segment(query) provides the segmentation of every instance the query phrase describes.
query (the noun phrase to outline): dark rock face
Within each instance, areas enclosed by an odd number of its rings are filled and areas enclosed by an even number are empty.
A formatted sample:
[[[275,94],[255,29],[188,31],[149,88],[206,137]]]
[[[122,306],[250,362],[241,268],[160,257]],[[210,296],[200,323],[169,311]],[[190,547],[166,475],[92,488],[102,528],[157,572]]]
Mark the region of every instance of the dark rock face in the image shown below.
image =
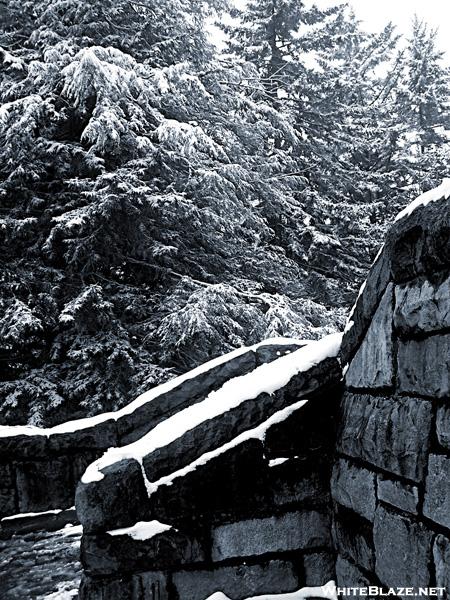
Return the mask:
[[[364,389],[371,388],[387,388],[392,386],[393,378],[393,348],[392,343],[393,297],[393,285],[389,284],[381,300],[362,343],[351,362],[345,377],[347,387]]]
[[[307,586],[322,586],[331,580],[335,580],[335,558],[331,553],[325,552],[306,554],[303,559],[303,564],[304,584]]]
[[[0,517],[7,515],[14,514],[17,503],[16,492],[15,471],[12,465],[7,464],[2,466],[0,463],[0,507],[1,505]]]
[[[79,483],[76,494],[76,504],[78,516],[86,533],[130,526],[139,521],[148,520],[148,497],[140,465],[135,460],[127,459],[103,469],[104,478],[99,481],[87,484]]]
[[[399,342],[398,353],[398,367],[399,389],[401,393],[419,394],[434,398],[441,398],[449,396],[450,392],[450,334],[445,335],[436,335],[419,341],[411,340],[404,342]]]
[[[340,514],[333,520],[333,538],[334,546],[340,555],[357,565],[366,571],[374,571],[375,557],[371,529],[367,525],[348,515],[344,519]]]
[[[444,406],[440,406],[437,412],[437,419],[436,423],[437,435],[439,443],[446,449],[450,449],[450,409]]]
[[[154,569],[174,568],[184,564],[193,564],[204,560],[204,554],[197,540],[191,538],[177,530],[171,529],[145,540],[135,540],[128,535],[112,536],[107,533],[96,535],[85,535],[82,540],[81,551],[81,559],[85,570],[89,575],[100,576],[107,576],[122,573],[145,571],[150,561]]]
[[[356,566],[341,556],[338,556],[336,563],[336,573],[337,585],[341,587],[368,587],[371,583],[365,574]],[[358,595],[353,597],[359,597]]]
[[[432,405],[428,401],[411,398],[399,398],[395,399],[353,394],[346,392],[343,399],[340,429],[338,436],[338,449],[348,456],[364,460],[382,469],[415,481],[422,481],[425,470],[431,430],[432,414]]]
[[[397,286],[395,292],[395,304],[394,323],[397,330],[404,334],[410,334],[429,333],[450,327],[450,277],[441,281],[441,275],[436,281],[432,282],[423,277],[416,281]]]
[[[401,515],[389,512],[382,507],[378,507],[376,512],[374,526],[374,539],[376,558],[376,564],[375,571],[381,582],[385,585],[391,587],[402,585],[409,587],[425,587],[430,585],[430,573],[429,568],[432,552],[432,544],[433,534],[425,525],[415,522]]]
[[[404,511],[414,514],[418,514],[419,496],[419,492],[418,487],[403,482],[390,479],[382,475],[378,475],[378,498],[382,501],[398,508]]]
[[[439,455],[430,455],[429,459],[428,472],[426,480],[425,491],[424,514],[435,522],[444,526],[450,529],[450,458]]]
[[[436,582],[437,586],[445,588],[444,597],[448,599],[450,587],[450,540],[446,537],[442,535],[438,535],[435,540],[433,548],[433,553],[436,572]]]
[[[173,583],[179,600],[203,600],[219,590],[235,600],[241,600],[255,595],[266,594],[276,594],[282,592],[291,592],[297,589],[299,581],[292,563],[285,561],[271,561],[260,565],[246,565],[227,567],[219,567],[209,571],[204,570],[196,571],[181,571],[173,574]]]
[[[366,469],[358,467],[352,464],[347,460],[341,459],[334,467],[331,483],[332,496],[334,500],[343,506],[351,509],[358,514],[370,521],[373,521],[375,512],[376,502],[376,476],[371,472]]]
[[[326,515],[313,511],[303,512],[287,513],[280,517],[270,517],[237,522],[219,526],[212,530],[212,557],[215,562],[235,557],[245,557],[262,555],[268,553],[283,552],[325,546],[330,543],[329,519]]]
[[[17,467],[17,475],[18,503],[20,513],[45,511],[50,504],[62,508],[71,507],[73,500],[70,461],[66,458],[55,458],[51,460],[21,462]],[[45,486],[41,482],[46,482]]]

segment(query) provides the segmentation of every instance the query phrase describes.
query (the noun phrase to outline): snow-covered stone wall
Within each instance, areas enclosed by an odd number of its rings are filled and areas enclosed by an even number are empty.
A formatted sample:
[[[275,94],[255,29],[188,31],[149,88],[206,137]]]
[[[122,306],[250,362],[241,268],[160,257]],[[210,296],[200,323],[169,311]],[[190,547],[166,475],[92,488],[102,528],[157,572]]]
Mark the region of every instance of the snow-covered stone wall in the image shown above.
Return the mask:
[[[432,202],[418,202],[397,219],[358,299],[344,336],[341,353],[342,363],[346,365],[345,390],[340,406],[336,458],[332,473],[331,490],[334,506],[333,541],[337,554],[336,572],[338,584],[348,586],[382,585],[389,587],[415,587],[440,586],[450,589],[450,403],[450,201],[442,194]]]
[[[87,469],[77,490],[76,506],[84,532],[81,551],[84,574],[80,590],[81,600],[140,600],[146,598],[177,600],[203,600],[219,590],[235,600],[260,594],[292,592],[306,585],[324,585],[335,570],[331,546],[330,477],[335,435],[336,411],[341,393],[341,368],[336,357],[342,337],[338,334],[308,345],[242,376],[232,379],[202,402],[170,418],[133,444],[107,453]]]
[[[274,339],[250,348],[243,348],[211,361],[144,394],[121,410],[65,423],[49,429],[25,426],[9,427],[0,425],[0,518],[21,513],[39,512],[70,507],[74,505],[75,488],[86,467],[111,447],[128,445],[174,414],[201,401],[213,391],[219,389],[229,379],[250,372],[260,365],[299,348],[302,343],[296,340]]]

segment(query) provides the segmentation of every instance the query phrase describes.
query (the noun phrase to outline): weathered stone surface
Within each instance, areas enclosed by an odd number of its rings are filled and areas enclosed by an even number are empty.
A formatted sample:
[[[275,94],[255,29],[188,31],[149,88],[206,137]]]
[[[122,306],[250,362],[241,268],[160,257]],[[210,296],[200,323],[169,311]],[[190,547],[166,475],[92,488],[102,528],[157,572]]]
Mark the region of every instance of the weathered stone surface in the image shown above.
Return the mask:
[[[113,579],[93,579],[83,574],[79,590],[79,600],[136,600],[132,596],[131,578],[126,576]]]
[[[121,445],[126,445],[138,439],[163,420],[179,411],[204,399],[210,392],[218,389],[229,379],[249,372],[255,368],[256,362],[256,356],[254,351],[249,351],[183,382],[175,388],[166,393],[162,394],[152,401],[142,405],[130,414],[117,419],[117,427]]]
[[[376,558],[376,564],[375,571],[381,582],[388,587],[394,587],[400,585],[411,587],[425,587],[430,585],[430,572],[429,567],[431,559],[433,534],[421,523],[415,522],[404,516],[392,513],[379,506],[376,511],[374,526],[374,539]]]
[[[143,464],[148,478],[153,481],[189,464],[202,455],[223,445],[243,432],[255,427],[265,421],[276,412],[292,404],[305,395],[309,396],[317,390],[338,382],[342,376],[337,359],[326,359],[319,364],[304,372],[299,373],[292,378],[286,386],[270,395],[264,393],[255,398],[244,401],[236,407],[216,417],[206,420],[198,426],[188,431],[173,442],[154,451],[144,458]],[[311,409],[302,407],[301,411],[303,418],[307,419],[309,425],[302,425],[303,431],[316,431],[316,438],[326,435],[310,415]],[[269,457],[273,433],[269,430],[266,435],[266,446]],[[288,426],[284,422],[274,427],[275,430],[284,429]],[[302,431],[297,431],[295,438],[302,442]],[[317,398],[308,403],[312,405],[321,401]],[[312,409],[316,414],[319,409]],[[285,440],[290,436],[284,435]],[[333,427],[330,422],[328,428]]]
[[[210,520],[217,519],[217,514],[222,518],[234,519],[256,514],[271,503],[272,494],[267,479],[268,473],[267,462],[264,456],[264,449],[260,440],[250,439],[210,459],[204,464],[199,464],[196,469],[173,479],[171,485],[160,485],[150,497],[152,516],[159,521],[172,524],[178,519],[197,517]]]
[[[379,475],[377,488],[378,492],[378,499],[401,509],[416,515],[418,511],[419,495],[419,491],[416,486],[404,483],[400,481],[390,479],[385,477],[386,476]]]
[[[362,341],[382,296],[390,280],[390,254],[389,247],[385,245],[375,261],[370,270],[363,289],[357,299],[351,317],[352,326],[344,334],[341,346],[340,354],[342,365],[348,364]]]
[[[448,599],[450,591],[450,540],[446,537],[442,535],[438,535],[435,540],[433,548],[433,553],[436,576],[436,585],[445,588],[446,592],[444,597]]]
[[[78,452],[84,449],[104,450],[118,445],[118,439],[115,420],[111,419],[94,426],[69,432],[50,435],[48,439],[48,447],[51,452],[59,453],[77,449]]]
[[[437,434],[438,440],[441,445],[447,449],[450,449],[450,408],[445,407],[439,407],[437,413],[437,418],[436,422]]]
[[[375,558],[372,535],[372,530],[365,523],[361,523],[350,514],[345,520],[339,515],[334,518],[333,522],[332,533],[334,546],[339,554],[344,558],[350,559],[354,563],[366,571],[373,571],[375,563]]]
[[[95,452],[91,450],[85,450],[80,454],[76,454],[71,456],[72,477],[73,485],[73,497],[75,497],[75,490],[78,483],[81,478],[89,465],[102,455],[104,451]]]
[[[425,516],[427,516],[432,520],[450,529],[450,459],[444,456],[438,455],[430,455],[425,487],[425,498],[423,511]]]
[[[256,350],[256,366],[271,362],[304,346],[306,342],[302,344],[266,344],[259,346]]]
[[[304,585],[309,586],[321,586],[331,580],[335,580],[335,559],[333,555],[327,552],[322,552],[318,553],[308,553],[303,556],[303,565]]]
[[[338,555],[336,563],[336,572],[337,586],[342,587],[368,587],[370,583],[367,577],[360,569],[344,558]],[[352,597],[360,597],[358,596],[352,594]]]
[[[168,600],[169,598],[167,579],[164,573],[152,571],[137,574],[132,577],[132,600]]]
[[[130,526],[137,522],[148,520],[148,496],[139,462],[132,459],[127,459],[114,464],[102,470],[104,477],[99,481],[95,481],[87,484],[80,482],[76,491],[76,505],[77,513],[84,529],[85,533],[112,529]]]
[[[271,395],[263,393],[256,398],[242,402],[239,406],[211,419],[206,420],[198,426],[188,431],[173,442],[154,451],[143,459],[145,471],[150,481],[154,481],[188,465],[207,452],[219,448],[243,432],[257,426],[291,401],[285,397],[284,392],[280,391]]]
[[[396,286],[395,291],[395,301],[394,322],[396,329],[405,334],[413,334],[437,331],[450,327],[450,277],[439,279],[435,282],[422,278],[413,282]]]
[[[422,340],[410,340],[405,342],[399,341],[397,360],[398,366],[398,388],[401,393],[416,393],[434,398],[441,398],[450,396],[450,334],[445,335],[435,335]]]
[[[15,514],[13,518],[6,517],[0,521],[0,539],[8,539],[15,535],[23,535],[32,532],[43,531],[50,532],[59,530],[63,528],[68,524],[75,525],[79,523],[77,515],[75,510],[71,508],[57,513],[41,513],[20,516]]]
[[[204,600],[217,591],[221,591],[234,600],[242,600],[252,596],[264,594],[275,594],[293,591],[299,587],[299,583],[294,567],[290,562],[277,560],[261,565],[243,565],[235,567],[220,567],[210,571],[203,570],[199,571],[181,571],[173,574],[173,583],[178,595],[178,600]]]
[[[0,464],[0,518],[6,515],[10,515],[18,513],[18,504],[15,481],[16,478],[15,471],[12,465],[8,464]]]
[[[42,435],[35,435],[31,436],[27,435],[15,435],[17,436],[0,437],[0,459],[3,461],[30,459],[34,460],[42,458],[47,458],[49,454],[47,442],[47,437]]]
[[[71,479],[71,468],[69,459],[64,457],[40,461],[30,461],[18,463],[16,467],[16,484],[17,488],[19,512],[38,512],[56,508],[67,508],[73,504],[73,487]]]
[[[361,345],[351,362],[345,377],[345,382],[348,387],[364,389],[384,388],[391,387],[393,382],[393,348],[392,331],[393,309],[393,285],[389,284],[386,289]]]
[[[287,513],[279,517],[269,517],[236,522],[216,527],[212,529],[212,548],[211,552],[213,561],[219,561],[234,557],[245,557],[256,556],[271,552],[282,552],[326,546],[330,545],[330,523],[327,515],[314,511],[305,511]]]
[[[393,399],[348,393],[344,395],[338,440],[338,447],[340,451],[349,456],[362,459],[383,469],[415,481],[422,481],[427,461],[432,419],[432,406],[430,402],[413,398],[403,398]]]
[[[376,504],[376,475],[365,468],[361,468],[344,459],[340,459],[334,466],[331,482],[331,494],[334,500],[340,504],[354,511],[370,521],[373,521]]]
[[[204,560],[204,554],[197,540],[193,539],[177,530],[171,529],[146,540],[135,540],[127,535],[112,536],[107,533],[99,533],[95,535],[83,535],[81,549],[81,560],[87,573],[94,576],[106,576],[121,573],[180,567],[180,565],[196,563]]]
[[[335,358],[321,363],[321,371],[316,371],[315,378],[321,387],[316,395],[308,394],[308,402],[282,422],[271,426],[267,431],[265,437],[265,454],[269,458],[297,456],[309,460],[316,455],[321,458],[334,451],[336,420],[342,389],[341,383],[333,384],[341,379],[341,369]]]
[[[400,282],[405,281],[423,273],[433,273],[449,264],[450,260],[450,204],[446,198],[442,199],[417,208],[411,215],[397,221],[388,233],[386,242],[391,248],[391,271],[394,280]]]
[[[269,468],[270,487],[273,492],[273,500],[276,506],[282,506],[295,503],[299,504],[307,502],[322,503],[326,503],[329,499],[329,466],[327,463],[318,461],[306,463],[300,459],[293,458]]]

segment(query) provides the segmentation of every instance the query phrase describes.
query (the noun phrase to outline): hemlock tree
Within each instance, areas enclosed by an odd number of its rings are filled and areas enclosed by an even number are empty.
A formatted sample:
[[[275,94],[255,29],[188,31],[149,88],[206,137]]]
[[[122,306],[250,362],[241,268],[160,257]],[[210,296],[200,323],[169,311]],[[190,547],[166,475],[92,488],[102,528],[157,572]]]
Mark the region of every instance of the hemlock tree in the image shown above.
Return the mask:
[[[241,95],[233,84],[252,68],[244,64],[232,68],[210,59],[213,53],[204,35],[204,4],[193,15],[192,5],[167,3],[167,19],[151,20],[151,52],[138,36],[135,45],[129,31],[105,27],[109,21],[124,28],[134,25],[125,3],[67,3],[72,16],[61,20],[62,2],[28,4],[38,29],[29,31],[13,17],[16,3],[8,4],[12,16],[1,39],[9,45],[2,62],[0,129],[2,156],[0,171],[1,228],[3,272],[0,327],[3,370],[1,415],[4,421],[48,423],[121,406],[138,393],[170,375],[244,343],[250,343],[274,334],[318,337],[342,324],[342,312],[322,307],[318,292],[312,301],[313,284],[295,248],[299,226],[307,217],[301,202],[302,180],[293,157],[299,139],[286,116],[249,94]],[[194,46],[184,44],[194,25],[198,34]],[[178,33],[169,40],[168,24],[177,21]],[[149,14],[163,8],[149,3]]]

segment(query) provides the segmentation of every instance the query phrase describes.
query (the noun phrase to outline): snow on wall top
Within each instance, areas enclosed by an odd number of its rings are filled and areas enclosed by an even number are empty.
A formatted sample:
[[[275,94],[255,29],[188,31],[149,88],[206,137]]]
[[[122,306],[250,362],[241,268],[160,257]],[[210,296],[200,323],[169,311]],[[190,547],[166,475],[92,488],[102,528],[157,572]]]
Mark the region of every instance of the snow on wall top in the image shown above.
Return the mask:
[[[104,475],[100,470],[125,459],[134,459],[142,464],[143,458],[155,450],[171,443],[203,422],[226,412],[238,406],[244,401],[253,399],[264,393],[271,394],[287,385],[292,378],[299,373],[307,371],[327,358],[336,357],[340,348],[342,333],[328,335],[321,340],[307,344],[301,348],[270,363],[263,364],[247,374],[230,379],[218,390],[211,392],[203,401],[182,410],[160,423],[136,442],[120,448],[110,448],[104,455],[89,466],[81,479],[84,484],[103,479]]]
[[[437,201],[443,199],[448,199],[450,196],[450,178],[443,178],[441,185],[420,195],[396,216],[395,221],[397,221],[412,214],[418,207],[425,206],[431,202]]]
[[[130,414],[145,404],[150,402],[162,395],[171,391],[183,383],[229,361],[250,351],[254,351],[266,345],[280,345],[305,344],[305,341],[293,338],[273,337],[251,346],[244,346],[207,362],[188,372],[151,389],[141,395],[120,410],[103,413],[95,416],[68,421],[50,428],[42,428],[26,425],[10,426],[0,425],[0,438],[10,437],[22,435],[33,436],[49,436],[58,434],[69,433],[90,428],[112,419],[117,420],[122,417]]]

